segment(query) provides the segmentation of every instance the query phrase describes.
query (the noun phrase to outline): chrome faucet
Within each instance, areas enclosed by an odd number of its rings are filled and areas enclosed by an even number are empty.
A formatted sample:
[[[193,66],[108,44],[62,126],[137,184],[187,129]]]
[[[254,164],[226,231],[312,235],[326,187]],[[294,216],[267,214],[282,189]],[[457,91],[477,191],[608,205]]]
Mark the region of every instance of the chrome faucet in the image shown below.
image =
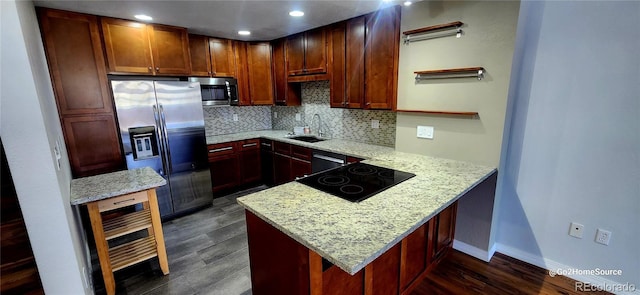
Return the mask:
[[[318,121],[318,127],[317,131],[319,136],[322,137],[324,137],[324,133],[322,129],[321,117],[320,116],[318,113],[315,113],[312,118],[312,125],[317,115]]]

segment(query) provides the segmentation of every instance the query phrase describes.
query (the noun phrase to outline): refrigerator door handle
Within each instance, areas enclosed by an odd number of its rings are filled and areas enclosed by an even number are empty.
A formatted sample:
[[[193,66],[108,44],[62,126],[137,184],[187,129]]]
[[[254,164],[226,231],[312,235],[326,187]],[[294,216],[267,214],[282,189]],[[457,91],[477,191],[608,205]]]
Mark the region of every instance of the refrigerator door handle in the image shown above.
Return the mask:
[[[163,104],[159,104],[160,115],[161,123],[163,129],[164,135],[164,141],[166,148],[165,150],[167,154],[168,171],[166,171],[170,174],[173,173],[173,169],[172,165],[171,154],[169,143],[168,133],[166,124],[166,120],[164,112]]]
[[[163,130],[161,122],[160,124],[159,111],[156,105],[153,105],[153,110],[154,118],[156,126],[156,131],[160,148],[160,154],[162,161],[162,170],[158,173],[163,176],[168,173],[166,165],[165,153],[164,152],[166,149],[164,141]]]

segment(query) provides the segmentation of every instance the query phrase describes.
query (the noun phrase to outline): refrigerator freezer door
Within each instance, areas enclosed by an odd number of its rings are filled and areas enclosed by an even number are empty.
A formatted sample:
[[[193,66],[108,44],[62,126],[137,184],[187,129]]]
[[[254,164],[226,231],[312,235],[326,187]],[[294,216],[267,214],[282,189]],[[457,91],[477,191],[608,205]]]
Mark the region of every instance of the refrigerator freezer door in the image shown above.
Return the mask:
[[[168,153],[168,172],[170,176],[174,210],[178,212],[210,204],[213,198],[212,194],[210,174],[209,170],[200,86],[198,82],[191,82],[155,81],[156,96],[161,119],[165,126],[166,142],[169,146]]]
[[[111,81],[114,99],[115,102],[122,145],[127,165],[127,169],[132,169],[144,167],[151,167],[157,172],[168,180],[168,184],[157,188],[157,196],[159,204],[159,209],[162,216],[173,214],[174,210],[171,199],[170,184],[166,171],[166,164],[163,164],[163,155],[162,138],[157,125],[157,119],[158,115],[154,113],[154,106],[156,106],[156,99],[153,81]],[[155,130],[151,136],[156,136],[156,140],[158,155],[149,157],[135,157],[132,149],[135,145],[132,142],[136,137],[130,135],[130,130],[139,130],[141,129],[151,129]]]

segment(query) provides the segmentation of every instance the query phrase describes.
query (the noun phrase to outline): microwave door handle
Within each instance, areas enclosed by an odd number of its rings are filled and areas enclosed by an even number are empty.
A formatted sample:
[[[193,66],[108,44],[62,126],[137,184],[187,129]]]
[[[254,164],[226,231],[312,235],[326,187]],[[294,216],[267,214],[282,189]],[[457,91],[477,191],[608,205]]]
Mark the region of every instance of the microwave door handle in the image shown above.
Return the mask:
[[[163,132],[162,124],[160,122],[160,118],[159,111],[156,105],[153,105],[153,109],[154,117],[156,128],[156,134],[158,139],[158,143],[160,146],[160,153],[162,164],[162,171],[160,171],[159,175],[165,175],[167,171],[165,154],[164,153],[165,150]]]
[[[163,128],[164,134],[164,142],[166,147],[165,151],[167,154],[167,159],[169,170],[167,171],[171,174],[173,170],[171,158],[171,153],[169,143],[168,133],[166,124],[166,120],[163,105],[159,104],[160,115],[161,123]]]

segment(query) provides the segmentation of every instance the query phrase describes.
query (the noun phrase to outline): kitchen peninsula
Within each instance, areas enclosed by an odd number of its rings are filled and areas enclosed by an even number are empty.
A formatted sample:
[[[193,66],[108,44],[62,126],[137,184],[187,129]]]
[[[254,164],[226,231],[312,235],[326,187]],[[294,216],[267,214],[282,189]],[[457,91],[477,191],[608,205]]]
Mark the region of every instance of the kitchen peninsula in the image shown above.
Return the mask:
[[[391,148],[335,139],[314,143],[302,143],[286,138],[284,131],[258,131],[208,138],[208,143],[218,143],[229,140],[242,140],[252,138],[264,138],[364,158],[364,163],[412,173],[416,176],[359,203],[352,203],[296,182],[291,182],[240,198],[238,202],[246,209],[247,227],[252,274],[252,287],[254,294],[280,293],[303,294],[359,293],[371,291],[375,294],[397,294],[409,292],[415,279],[426,274],[451,246],[455,221],[456,201],[476,186],[491,177],[495,177],[495,168],[463,162],[398,152]]]

